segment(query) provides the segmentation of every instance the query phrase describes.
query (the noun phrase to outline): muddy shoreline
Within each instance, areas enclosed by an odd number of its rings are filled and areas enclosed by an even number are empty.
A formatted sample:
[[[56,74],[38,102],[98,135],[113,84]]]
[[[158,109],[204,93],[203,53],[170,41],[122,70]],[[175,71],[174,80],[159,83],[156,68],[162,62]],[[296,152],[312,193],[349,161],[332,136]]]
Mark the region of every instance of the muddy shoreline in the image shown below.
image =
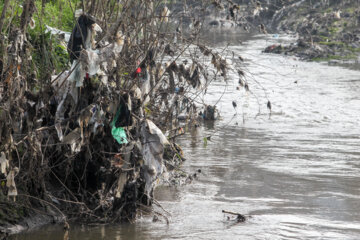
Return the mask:
[[[20,221],[19,223],[13,224],[8,223],[3,226],[0,227],[0,239],[6,239],[7,236],[20,233],[21,232],[37,228],[39,228],[46,225],[53,224],[62,224],[64,220],[61,220],[61,216],[57,215],[43,214],[34,214]]]
[[[277,44],[269,46],[263,52],[268,53],[282,54],[299,57],[301,60],[310,61],[316,61],[341,62],[343,61],[358,62],[360,54],[360,8],[357,1],[348,1],[344,3],[340,3],[333,1],[326,1],[314,3],[310,1],[298,1],[293,4],[276,11],[272,17],[267,22],[267,26],[274,32],[296,33],[298,37],[297,41],[288,45],[283,45]]]
[[[329,1],[292,0],[277,5],[267,1],[257,1],[257,4],[237,1],[240,10],[233,15],[232,5],[227,3],[211,6],[203,10],[199,6],[194,9],[193,15],[198,15],[205,19],[204,23],[206,31],[214,29],[223,29],[241,31],[245,33],[270,35],[275,38],[280,34],[297,34],[297,40],[290,44],[284,45],[277,44],[269,46],[263,51],[266,53],[283,54],[284,55],[295,56],[305,61],[328,61],[334,62],[339,61],[356,62],[360,61],[360,8],[357,0],[352,0],[343,2]]]

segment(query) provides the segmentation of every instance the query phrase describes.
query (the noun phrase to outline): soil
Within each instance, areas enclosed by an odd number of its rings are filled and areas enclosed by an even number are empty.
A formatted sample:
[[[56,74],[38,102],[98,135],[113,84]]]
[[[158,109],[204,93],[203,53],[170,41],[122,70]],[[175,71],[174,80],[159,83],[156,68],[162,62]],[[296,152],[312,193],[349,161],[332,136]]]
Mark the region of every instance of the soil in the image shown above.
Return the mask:
[[[308,60],[319,61],[323,60],[327,61],[336,60],[357,60],[360,53],[360,7],[357,1],[314,1],[305,1],[303,0],[284,7],[276,11],[270,19],[267,19],[267,26],[273,32],[297,33],[298,37],[297,42],[286,46],[278,45],[268,46],[263,52],[296,56],[304,60]]]

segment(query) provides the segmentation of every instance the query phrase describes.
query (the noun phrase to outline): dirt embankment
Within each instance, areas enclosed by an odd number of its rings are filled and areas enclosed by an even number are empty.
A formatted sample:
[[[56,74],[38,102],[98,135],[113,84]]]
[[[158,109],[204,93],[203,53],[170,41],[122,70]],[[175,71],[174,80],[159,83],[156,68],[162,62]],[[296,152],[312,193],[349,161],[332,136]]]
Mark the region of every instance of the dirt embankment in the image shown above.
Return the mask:
[[[327,61],[334,60],[357,60],[360,53],[360,6],[356,0],[342,1],[318,1],[302,0],[277,10],[268,22],[268,27],[275,32],[290,32],[298,34],[298,41],[287,46],[277,45],[272,45],[265,49],[265,52],[272,53],[276,53],[297,56],[304,60],[323,60]]]

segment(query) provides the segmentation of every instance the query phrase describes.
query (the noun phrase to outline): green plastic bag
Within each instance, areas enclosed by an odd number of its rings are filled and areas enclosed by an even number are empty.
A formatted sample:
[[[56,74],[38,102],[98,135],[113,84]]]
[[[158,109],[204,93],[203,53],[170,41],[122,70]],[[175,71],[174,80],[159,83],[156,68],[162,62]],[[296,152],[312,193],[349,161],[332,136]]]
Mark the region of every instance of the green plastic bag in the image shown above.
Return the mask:
[[[111,124],[112,128],[111,133],[114,139],[120,144],[124,144],[128,143],[126,133],[123,127],[115,127],[115,124],[120,114],[121,107],[120,107],[117,112],[116,115]]]
[[[119,127],[117,128],[114,126],[113,126],[111,131],[112,135],[116,141],[120,144],[128,143],[126,133],[123,127]]]

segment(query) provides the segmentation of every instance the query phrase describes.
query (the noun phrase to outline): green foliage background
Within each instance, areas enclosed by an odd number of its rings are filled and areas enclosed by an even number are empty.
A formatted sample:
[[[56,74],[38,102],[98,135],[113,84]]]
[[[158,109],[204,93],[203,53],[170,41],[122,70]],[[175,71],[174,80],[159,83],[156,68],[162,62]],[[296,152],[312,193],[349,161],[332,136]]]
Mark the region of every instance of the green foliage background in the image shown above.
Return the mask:
[[[69,60],[65,42],[57,36],[52,35],[46,32],[46,25],[70,33],[74,25],[74,11],[80,7],[80,2],[72,0],[39,0],[34,2],[36,7],[33,17],[35,24],[35,29],[28,28],[27,40],[29,41],[29,45],[28,49],[32,60],[32,70],[38,80],[46,81],[50,81],[50,76],[55,73],[58,73],[69,67]],[[22,6],[25,1],[11,0],[6,12],[2,32],[3,36],[7,36],[11,28],[18,27],[20,23],[20,16],[23,10]],[[3,12],[4,1],[0,1],[0,12]]]

